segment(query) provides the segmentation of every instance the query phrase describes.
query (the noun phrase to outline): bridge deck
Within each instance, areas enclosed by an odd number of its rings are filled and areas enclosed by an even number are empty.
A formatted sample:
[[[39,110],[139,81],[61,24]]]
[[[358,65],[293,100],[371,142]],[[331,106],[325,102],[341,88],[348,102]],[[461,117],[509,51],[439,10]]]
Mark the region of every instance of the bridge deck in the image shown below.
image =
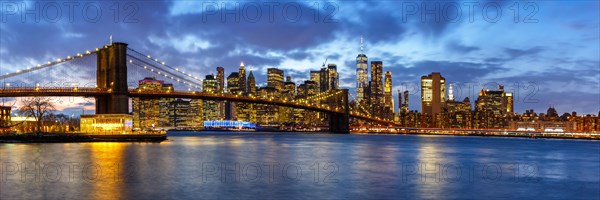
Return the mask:
[[[197,99],[223,101],[241,102],[273,105],[296,108],[328,113],[344,114],[344,109],[338,108],[332,108],[328,106],[316,105],[312,105],[307,103],[296,101],[289,101],[274,99],[264,99],[257,97],[253,97],[229,94],[214,94],[199,92],[176,91],[160,92],[151,92],[141,91],[134,89],[129,89],[129,97],[150,98],[176,98]],[[19,97],[42,96],[69,96],[92,97],[109,95],[113,92],[109,89],[95,88],[75,88],[72,87],[68,88],[0,88],[0,97]],[[362,115],[356,112],[350,112],[349,116],[353,118],[374,122],[386,125],[397,125],[393,122]]]

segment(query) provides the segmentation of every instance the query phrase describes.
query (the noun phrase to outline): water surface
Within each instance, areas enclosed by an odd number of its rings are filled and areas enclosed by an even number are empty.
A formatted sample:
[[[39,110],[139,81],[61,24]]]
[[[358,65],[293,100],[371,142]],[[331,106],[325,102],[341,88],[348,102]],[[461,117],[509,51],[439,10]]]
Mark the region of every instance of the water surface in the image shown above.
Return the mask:
[[[180,132],[169,136],[169,141],[161,143],[79,143],[53,144],[0,144],[1,175],[0,186],[0,199],[175,199],[194,198],[217,199],[357,199],[375,198],[380,199],[416,198],[423,199],[508,198],[533,199],[600,199],[600,141],[578,140],[444,136],[299,134],[198,132]]]

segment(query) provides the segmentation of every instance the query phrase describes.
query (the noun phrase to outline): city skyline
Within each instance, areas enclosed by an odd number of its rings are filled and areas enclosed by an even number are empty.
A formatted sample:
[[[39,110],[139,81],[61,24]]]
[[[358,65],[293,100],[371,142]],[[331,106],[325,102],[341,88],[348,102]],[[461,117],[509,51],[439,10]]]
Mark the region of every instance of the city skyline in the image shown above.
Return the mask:
[[[279,18],[273,23],[261,21],[255,23],[241,22],[222,23],[219,18],[210,15],[204,23],[201,10],[190,10],[193,6],[182,6],[180,2],[172,4],[157,2],[149,5],[138,5],[141,10],[155,8],[167,11],[162,20],[156,20],[156,26],[165,26],[170,19],[176,22],[171,28],[138,27],[157,17],[144,15],[148,12],[139,12],[138,23],[129,23],[128,28],[119,27],[108,18],[90,24],[80,19],[70,22],[66,19],[58,22],[63,30],[51,31],[44,41],[24,39],[40,32],[35,30],[49,27],[50,23],[40,22],[22,23],[18,15],[3,16],[0,55],[1,73],[12,72],[88,48],[108,43],[108,36],[113,34],[114,40],[125,41],[143,50],[158,50],[159,59],[202,77],[219,66],[225,67],[225,75],[237,70],[240,59],[245,61],[247,73],[254,71],[257,84],[266,83],[266,69],[276,67],[286,71],[297,82],[309,78],[310,70],[319,70],[324,60],[337,65],[341,88],[355,88],[356,56],[360,51],[360,35],[364,37],[364,52],[371,61],[378,60],[383,62],[383,71],[391,70],[393,77],[393,100],[398,98],[396,91],[402,87],[402,83],[409,83],[419,88],[419,77],[434,72],[440,72],[450,83],[454,83],[455,92],[460,90],[463,95],[454,93],[458,101],[464,99],[465,87],[469,89],[467,93],[473,102],[483,83],[498,83],[517,95],[528,95],[532,90],[518,92],[510,90],[512,84],[533,85],[538,88],[533,102],[528,103],[515,99],[515,112],[522,113],[529,108],[542,113],[552,104],[560,113],[575,111],[582,113],[597,114],[599,107],[598,101],[600,97],[597,66],[598,60],[594,53],[598,52],[597,46],[590,45],[599,38],[593,36],[598,27],[584,23],[582,19],[595,19],[588,16],[597,15],[597,10],[583,8],[575,14],[550,18],[551,11],[558,8],[551,2],[536,2],[540,7],[536,23],[515,23],[508,13],[509,5],[501,4],[507,13],[495,24],[479,18],[472,22],[443,23],[411,22],[418,16],[408,16],[409,22],[401,22],[401,14],[387,13],[381,16],[365,13],[365,18],[348,16],[348,4],[337,4],[338,13],[335,23],[315,22],[310,19],[300,19],[312,23],[308,25],[290,23]],[[572,33],[569,38],[545,35],[545,37],[553,37],[556,44],[568,43],[581,48],[570,48],[569,57],[560,54],[556,46],[545,46],[541,40],[531,40],[542,33],[551,30]],[[476,42],[484,40],[485,36],[471,37],[476,30],[488,29],[495,30],[508,26],[514,26],[513,32],[524,37],[510,37],[513,41],[503,40],[501,35],[494,35],[500,42],[489,41],[482,44]],[[192,26],[212,26],[217,30],[193,33],[182,27],[185,21]],[[417,89],[410,93],[410,110],[419,110],[420,93]],[[275,33],[261,32],[262,36],[241,31],[240,27],[248,29],[259,27],[272,29]],[[574,8],[585,7],[598,7],[596,2],[581,2],[577,5],[561,5]],[[83,31],[87,26],[110,26],[114,31],[91,29],[96,31]],[[389,21],[392,19],[389,31],[369,31]],[[370,6],[383,9],[389,2],[369,4],[355,3],[358,7]],[[229,42],[214,36],[214,32],[220,32],[235,39]],[[302,39],[287,42],[280,36],[282,32]],[[39,48],[26,50],[20,46],[37,41]],[[59,42],[67,40],[79,40],[73,45],[62,47]],[[126,29],[139,34],[141,39],[124,34]],[[27,34],[16,34],[24,30],[32,30]],[[489,84],[485,89],[495,89],[493,84]],[[470,86],[460,86],[465,83],[477,83]],[[168,29],[179,30],[175,34]],[[550,67],[560,63],[561,67]],[[269,37],[273,40],[266,40],[262,37]],[[107,9],[108,5],[99,4]]]

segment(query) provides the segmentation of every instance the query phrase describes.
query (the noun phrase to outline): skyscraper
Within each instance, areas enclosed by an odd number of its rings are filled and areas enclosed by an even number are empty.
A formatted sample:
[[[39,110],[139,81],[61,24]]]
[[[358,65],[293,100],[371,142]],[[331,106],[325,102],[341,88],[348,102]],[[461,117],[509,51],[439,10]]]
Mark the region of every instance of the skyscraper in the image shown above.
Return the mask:
[[[225,86],[224,68],[222,67],[217,67],[216,84],[216,93],[224,93],[226,89]],[[223,101],[216,101],[217,111],[217,118],[223,118],[225,115],[225,102]]]
[[[491,90],[486,90],[482,89],[475,103],[476,109],[478,111],[491,111],[496,116],[502,116],[508,113],[512,113],[513,100],[512,93],[508,93],[504,91],[503,85],[498,85],[498,90],[495,91]]]
[[[327,68],[321,68],[319,72],[319,80],[318,84],[319,88],[319,92],[324,92],[329,90],[329,74]]]
[[[203,110],[204,120],[220,120],[222,116],[219,116],[218,107],[216,101],[212,100],[203,100]],[[217,87],[217,79],[216,81],[213,75],[206,75],[205,79],[203,81],[203,92],[212,94],[216,93]]]
[[[247,93],[246,80],[246,74],[243,61],[241,63],[239,69],[239,73],[238,78],[240,94],[244,95]]]
[[[328,69],[327,67],[329,80],[328,82],[329,86],[327,87],[330,89],[338,89],[339,87],[339,76],[337,70],[337,65],[335,64],[328,64]]]
[[[284,71],[276,68],[268,68],[267,70],[268,74],[267,86],[270,87],[274,88],[279,92],[283,91],[284,83]]]
[[[383,95],[383,81],[382,83],[383,70],[382,61],[371,61],[371,80],[369,83],[369,95],[370,100],[369,105],[371,108],[371,115],[375,117],[383,117],[383,110],[384,106]]]
[[[403,93],[403,97],[404,99],[402,105],[402,111],[406,113],[410,112],[409,111],[409,94],[408,90],[405,90]]]
[[[453,84],[449,84],[448,96],[448,100],[450,101],[454,101],[453,86]]]
[[[445,78],[441,76],[440,72],[434,72],[426,76],[421,76],[421,110],[422,114],[426,114],[431,115],[435,122],[435,115],[441,112],[442,107],[446,99],[446,91]]]
[[[248,76],[247,83],[247,90],[249,95],[254,96],[257,94],[256,83],[256,81],[254,76],[252,72],[253,71],[250,71]]]
[[[227,85],[228,93],[233,94],[242,94],[242,92],[239,84],[241,83],[239,79],[240,79],[239,74],[238,72],[232,72],[227,78]],[[236,102],[226,101],[225,104],[225,110],[224,108],[225,114],[225,119],[230,120],[234,120],[236,115]]]
[[[357,103],[363,103],[365,100],[366,96],[365,91],[365,87],[368,87],[368,58],[363,52],[363,39],[361,34],[360,44],[361,43],[360,49],[360,53],[358,55],[356,59],[356,81]],[[363,106],[365,106],[364,103]]]
[[[222,67],[217,67],[217,75],[216,79],[217,83],[216,93],[223,93],[225,89],[224,71],[224,68]]]
[[[384,106],[385,118],[389,119],[393,119],[394,107],[394,103],[392,95],[392,75],[390,71],[386,71],[385,73],[384,88]]]
[[[228,93],[233,94],[241,94],[240,83],[239,78],[240,80],[239,73],[237,72],[232,72],[227,78],[227,87]]]
[[[310,73],[310,81],[314,81],[317,85],[318,88],[320,88],[319,84],[320,80],[320,72],[319,70],[315,71],[311,70]]]

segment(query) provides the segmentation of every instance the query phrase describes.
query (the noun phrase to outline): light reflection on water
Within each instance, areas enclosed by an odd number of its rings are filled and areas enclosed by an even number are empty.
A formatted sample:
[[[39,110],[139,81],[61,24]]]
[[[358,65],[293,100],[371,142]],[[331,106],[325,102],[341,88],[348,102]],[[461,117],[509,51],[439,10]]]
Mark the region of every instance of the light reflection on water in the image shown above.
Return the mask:
[[[116,199],[131,198],[135,199],[230,198],[250,199],[263,198],[276,199],[299,198],[331,199],[400,198],[498,198],[561,199],[574,197],[592,199],[600,199],[600,142],[596,141],[434,136],[300,134],[245,134],[217,133],[209,135],[193,135],[199,133],[191,133],[178,136],[169,136],[170,141],[159,143],[85,143],[55,144],[0,144],[0,199]]]

